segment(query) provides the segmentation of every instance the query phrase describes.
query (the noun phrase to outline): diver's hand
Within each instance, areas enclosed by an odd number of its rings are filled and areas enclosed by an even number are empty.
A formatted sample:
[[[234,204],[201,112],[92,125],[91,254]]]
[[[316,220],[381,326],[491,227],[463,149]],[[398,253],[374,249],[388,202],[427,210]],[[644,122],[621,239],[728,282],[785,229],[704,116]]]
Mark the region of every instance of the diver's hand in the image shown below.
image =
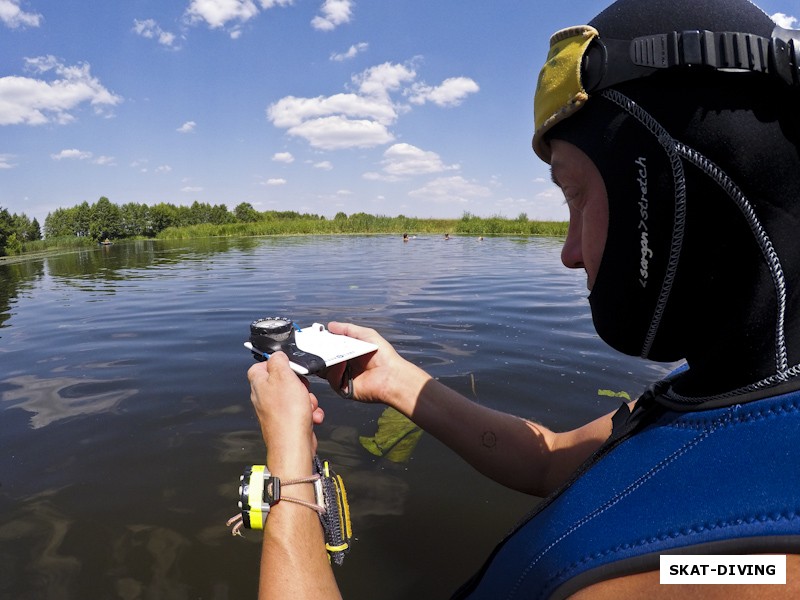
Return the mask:
[[[327,327],[331,333],[344,335],[374,344],[379,347],[376,351],[327,368],[323,375],[336,392],[362,402],[380,402],[394,406],[399,400],[398,395],[406,391],[403,384],[413,372],[416,376],[424,375],[419,369],[401,357],[388,341],[378,334],[375,330],[348,323],[330,322]],[[348,390],[349,383],[346,370],[348,364],[354,390]]]
[[[251,387],[251,400],[260,424],[263,438],[271,457],[275,457],[314,454],[316,450],[316,440],[313,430],[313,425],[322,423],[324,414],[315,395],[309,392],[307,381],[299,377],[291,370],[287,356],[282,352],[274,352],[267,361],[253,364],[248,371],[248,377]],[[305,466],[304,470],[309,470],[310,466],[310,459]]]

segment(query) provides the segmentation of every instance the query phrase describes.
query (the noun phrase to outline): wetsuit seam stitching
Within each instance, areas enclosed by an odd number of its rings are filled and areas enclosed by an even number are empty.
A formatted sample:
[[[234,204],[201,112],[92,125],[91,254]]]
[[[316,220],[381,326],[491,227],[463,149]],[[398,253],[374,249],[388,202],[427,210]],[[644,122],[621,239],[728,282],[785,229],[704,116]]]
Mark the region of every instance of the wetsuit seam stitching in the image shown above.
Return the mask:
[[[695,418],[688,421],[668,423],[661,426],[666,428],[677,429],[702,429],[709,426],[729,427],[741,424],[751,423],[790,414],[794,414],[800,412],[800,400],[793,400],[782,406],[775,406],[768,408],[750,408],[746,414],[733,414],[729,408],[726,415],[712,419],[707,419]]]
[[[793,521],[800,518],[800,509],[780,511],[777,515],[759,514],[732,520],[722,520],[711,523],[701,523],[676,531],[669,531],[633,542],[621,543],[614,547],[583,556],[549,578],[545,587],[549,587],[553,582],[562,580],[562,577],[566,576],[565,582],[572,578],[566,574],[577,569],[581,569],[587,563],[601,559],[606,556],[624,550],[634,549],[668,540],[684,540],[704,533],[704,532],[760,523],[775,523],[783,521]],[[684,546],[674,546],[679,548]]]
[[[556,539],[551,542],[525,567],[507,596],[509,599],[514,597],[521,586],[522,582],[537,563],[558,544],[587,523],[593,520],[634,492],[659,472],[693,449],[712,434],[717,427],[712,423],[710,427],[684,444],[630,484],[621,492],[609,499],[602,505],[580,519],[571,526]]]

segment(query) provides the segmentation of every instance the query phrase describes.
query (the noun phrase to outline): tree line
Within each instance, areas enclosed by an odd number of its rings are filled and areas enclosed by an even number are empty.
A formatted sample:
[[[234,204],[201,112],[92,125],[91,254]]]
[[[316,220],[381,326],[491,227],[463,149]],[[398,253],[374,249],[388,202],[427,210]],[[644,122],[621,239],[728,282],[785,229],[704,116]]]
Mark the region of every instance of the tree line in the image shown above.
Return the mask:
[[[11,254],[21,254],[24,243],[40,240],[42,236],[40,225],[35,218],[31,220],[24,214],[9,213],[7,209],[0,207],[0,256],[5,256]]]
[[[48,214],[42,231],[36,219],[30,220],[24,215],[12,215],[0,207],[0,256],[19,254],[24,252],[81,247],[103,241],[142,238],[185,238],[219,236],[241,236],[310,234],[399,233],[451,233],[465,235],[535,235],[558,236],[566,234],[566,223],[529,221],[523,212],[515,220],[497,216],[482,219],[465,211],[460,219],[424,219],[403,216],[391,217],[360,212],[349,215],[340,211],[331,220],[319,215],[289,211],[257,211],[247,202],[240,203],[231,212],[226,205],[194,202],[189,206],[161,203],[153,205],[131,202],[119,206],[103,196],[93,203],[84,202],[70,208],[59,208]]]
[[[166,229],[173,227],[178,228],[209,224],[214,225],[254,222],[267,219],[298,218],[325,219],[317,215],[300,214],[293,211],[270,211],[263,213],[256,211],[251,204],[245,202],[238,204],[232,212],[223,204],[212,205],[195,201],[191,206],[178,206],[168,203],[149,205],[134,202],[117,205],[104,196],[91,206],[87,201],[71,208],[59,208],[46,216],[44,228],[46,239],[69,236],[87,237],[96,241],[143,237],[154,238]]]

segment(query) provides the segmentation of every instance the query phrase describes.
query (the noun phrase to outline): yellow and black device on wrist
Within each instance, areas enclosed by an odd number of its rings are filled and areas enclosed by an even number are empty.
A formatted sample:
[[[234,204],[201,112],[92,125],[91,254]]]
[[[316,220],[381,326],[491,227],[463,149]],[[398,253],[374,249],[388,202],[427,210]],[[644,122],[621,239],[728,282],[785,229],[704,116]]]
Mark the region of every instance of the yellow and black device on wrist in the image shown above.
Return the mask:
[[[228,521],[228,526],[233,525],[233,535],[240,534],[242,528],[251,529],[264,529],[271,507],[282,500],[303,505],[317,512],[324,531],[326,549],[332,562],[341,566],[345,553],[349,550],[352,532],[348,502],[343,480],[330,467],[328,461],[321,461],[316,455],[313,460],[313,474],[308,477],[288,480],[272,475],[265,465],[253,465],[245,467],[243,474],[240,478],[239,495],[239,507],[242,512]],[[314,484],[316,504],[284,495],[283,488],[302,483]]]
[[[241,483],[239,490],[240,499],[239,506],[242,510],[243,527],[250,529],[262,529],[271,507],[281,499],[281,487],[280,478],[271,475],[264,465],[253,465],[245,468],[243,474],[240,479]]]

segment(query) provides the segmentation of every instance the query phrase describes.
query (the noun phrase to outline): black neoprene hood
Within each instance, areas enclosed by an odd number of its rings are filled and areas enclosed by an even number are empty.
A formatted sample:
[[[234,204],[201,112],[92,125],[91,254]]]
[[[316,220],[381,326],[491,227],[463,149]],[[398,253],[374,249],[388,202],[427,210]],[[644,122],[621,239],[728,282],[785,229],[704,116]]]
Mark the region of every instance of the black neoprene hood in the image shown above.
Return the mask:
[[[800,245],[795,241],[800,219],[800,89],[764,73],[715,71],[677,67],[591,95],[586,104],[547,133],[547,139],[562,139],[581,148],[600,170],[608,193],[609,219],[607,242],[590,300],[595,328],[607,343],[625,353],[668,362],[704,352],[699,346],[724,335],[765,356],[769,366],[787,364],[778,355],[789,352],[789,361],[800,358],[782,346],[792,295],[787,296],[787,280],[800,280]],[[660,33],[700,30],[749,33],[769,38],[776,26],[769,16],[748,0],[618,0],[588,23],[603,37],[625,40]]]

